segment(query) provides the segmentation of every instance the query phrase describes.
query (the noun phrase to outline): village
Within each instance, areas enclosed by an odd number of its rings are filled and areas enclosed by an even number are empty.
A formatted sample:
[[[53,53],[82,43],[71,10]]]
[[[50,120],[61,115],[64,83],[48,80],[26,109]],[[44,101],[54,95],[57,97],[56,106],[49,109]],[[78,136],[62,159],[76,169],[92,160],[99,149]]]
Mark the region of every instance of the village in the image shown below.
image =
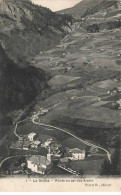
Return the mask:
[[[30,173],[31,172],[39,174],[45,174],[52,171],[51,170],[55,167],[53,166],[57,166],[73,174],[78,174],[76,175],[80,174],[70,168],[70,162],[74,162],[78,161],[81,165],[81,161],[85,160],[88,157],[92,155],[90,154],[95,154],[98,152],[98,148],[91,147],[87,147],[86,151],[85,149],[83,149],[75,148],[71,149],[63,147],[60,143],[58,143],[53,139],[51,138],[43,142],[39,141],[38,138],[37,134],[34,132],[31,133],[25,136],[18,138],[20,139],[13,143],[12,143],[10,148],[12,149],[25,151],[27,155],[26,154],[26,159],[27,171],[28,169]],[[41,154],[41,148],[45,149],[43,155],[39,154],[39,150]],[[13,173],[14,175],[14,170]]]
[[[32,173],[45,175],[49,173],[57,166],[62,169],[74,175],[78,175],[81,174],[73,169],[75,163],[75,167],[78,163],[81,168],[81,163],[87,161],[95,156],[101,156],[99,149],[99,147],[94,147],[93,143],[88,145],[88,144],[84,147],[80,148],[71,146],[71,148],[63,146],[60,142],[56,140],[51,136],[47,139],[40,139],[41,135],[42,134],[39,135],[35,132],[34,131],[30,133],[25,135],[21,135],[19,136],[17,141],[13,142],[10,147],[10,149],[15,150],[23,151],[26,156],[26,163],[27,173],[31,172]],[[33,114],[30,120],[34,120],[39,119],[39,117],[44,115],[50,112],[51,108],[44,108],[40,107],[36,112],[33,112]],[[107,91],[107,94],[109,98],[117,96],[119,97],[121,93],[121,87],[116,87]],[[119,99],[120,100],[111,101],[112,107],[116,109],[120,109],[121,107],[121,100]],[[98,97],[97,102],[102,101],[102,97]],[[69,165],[73,164],[73,168]],[[77,97],[75,98],[79,98],[81,97]]]

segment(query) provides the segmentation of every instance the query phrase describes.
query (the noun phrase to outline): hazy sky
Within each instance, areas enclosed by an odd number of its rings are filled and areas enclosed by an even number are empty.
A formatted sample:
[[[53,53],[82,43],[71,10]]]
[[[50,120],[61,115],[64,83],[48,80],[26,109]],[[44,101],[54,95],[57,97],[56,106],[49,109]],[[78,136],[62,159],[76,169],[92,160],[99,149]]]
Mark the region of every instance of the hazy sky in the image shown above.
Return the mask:
[[[35,3],[43,6],[46,7],[50,8],[53,12],[54,11],[60,10],[74,6],[76,4],[82,0],[30,0]]]

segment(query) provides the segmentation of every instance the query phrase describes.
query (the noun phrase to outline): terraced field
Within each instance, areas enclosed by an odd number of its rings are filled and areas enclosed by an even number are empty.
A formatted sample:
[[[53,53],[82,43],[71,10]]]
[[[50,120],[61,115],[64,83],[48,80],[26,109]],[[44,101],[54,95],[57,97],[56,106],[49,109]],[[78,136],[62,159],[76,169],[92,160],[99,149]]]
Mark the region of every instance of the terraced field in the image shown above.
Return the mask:
[[[112,129],[116,129],[118,136],[120,133],[121,119],[120,121],[121,110],[113,109],[109,106],[105,105],[112,104],[116,96],[111,97],[107,92],[107,91],[117,87],[121,86],[121,68],[119,64],[117,64],[117,59],[120,59],[120,46],[121,38],[117,34],[121,29],[114,30],[104,31],[96,33],[89,33],[80,31],[82,30],[77,29],[66,36],[56,48],[47,52],[46,56],[44,52],[39,56],[35,57],[32,63],[35,64],[36,60],[36,67],[40,68],[46,71],[50,74],[50,79],[48,83],[52,94],[48,96],[42,101],[38,101],[35,107],[35,111],[39,107],[50,108],[49,112],[45,115],[40,118],[40,122],[49,124],[53,124],[59,127],[65,128],[70,130],[79,136],[87,139],[94,140],[95,135],[100,134],[100,132],[103,132],[102,137],[107,132],[106,136],[110,137],[109,135]],[[98,136],[97,143],[101,143],[103,142]],[[115,130],[112,134],[112,138],[115,134]],[[102,144],[106,146],[106,142]]]

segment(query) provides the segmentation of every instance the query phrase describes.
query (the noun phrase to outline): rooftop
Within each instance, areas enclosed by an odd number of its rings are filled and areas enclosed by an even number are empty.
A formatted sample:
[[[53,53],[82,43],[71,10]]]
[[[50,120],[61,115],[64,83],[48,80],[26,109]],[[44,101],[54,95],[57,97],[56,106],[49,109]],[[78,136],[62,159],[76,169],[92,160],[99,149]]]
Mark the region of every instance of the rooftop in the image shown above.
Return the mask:
[[[119,90],[121,90],[121,87],[120,86],[116,88]]]
[[[115,87],[109,90],[111,91],[109,92],[118,91],[118,89],[119,88]]]
[[[37,140],[35,141],[31,144],[37,145],[41,144],[41,142]]]
[[[75,149],[72,149],[68,152],[75,153],[84,153],[85,151],[86,150],[81,150],[77,148],[73,148]]]
[[[27,135],[29,136],[35,136],[36,134],[37,133],[33,132],[29,134]]]
[[[49,165],[52,163],[48,160],[47,159],[45,156],[37,155],[39,156],[32,155],[34,156],[32,156],[28,158],[27,157],[27,161],[31,161],[31,163],[38,166],[43,165]]]
[[[23,147],[29,147],[30,144],[29,141],[24,141],[23,143]]]

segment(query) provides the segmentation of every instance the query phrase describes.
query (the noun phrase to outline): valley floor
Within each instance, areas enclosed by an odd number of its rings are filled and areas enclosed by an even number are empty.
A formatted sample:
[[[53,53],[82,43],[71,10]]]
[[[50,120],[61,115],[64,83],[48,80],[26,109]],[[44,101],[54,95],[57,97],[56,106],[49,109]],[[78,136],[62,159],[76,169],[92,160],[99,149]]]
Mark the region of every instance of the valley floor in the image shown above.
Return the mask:
[[[79,29],[66,36],[57,47],[46,52],[42,52],[32,60],[32,64],[38,68],[42,69],[50,75],[50,80],[47,82],[48,88],[43,90],[43,92],[41,96],[37,98],[35,106],[31,114],[38,117],[37,121],[33,120],[36,126],[32,126],[25,123],[23,126],[17,129],[19,133],[24,134],[30,133],[32,131],[38,131],[37,128],[39,128],[40,133],[39,137],[44,139],[53,134],[54,128],[64,130],[73,135],[72,137],[65,136],[54,132],[54,139],[59,139],[60,143],[71,148],[78,147],[82,148],[82,143],[87,143],[96,146],[101,149],[105,149],[106,153],[112,153],[117,146],[119,136],[120,138],[121,116],[121,52],[120,48],[121,44],[121,38],[119,35],[121,29],[119,29],[100,32],[98,33],[92,33],[82,32]],[[104,155],[99,154],[101,160],[93,158],[88,162],[83,161],[82,168],[88,167],[88,171],[92,169],[92,172],[97,174],[97,167],[99,172],[100,166],[104,159]],[[75,136],[79,140],[81,140],[81,144],[74,140]],[[94,170],[91,167],[92,161],[95,165]],[[72,163],[71,167],[75,167],[75,163]],[[76,161],[77,167],[79,166],[79,162]],[[40,124],[41,127],[35,127]],[[5,140],[1,140],[0,144]]]

